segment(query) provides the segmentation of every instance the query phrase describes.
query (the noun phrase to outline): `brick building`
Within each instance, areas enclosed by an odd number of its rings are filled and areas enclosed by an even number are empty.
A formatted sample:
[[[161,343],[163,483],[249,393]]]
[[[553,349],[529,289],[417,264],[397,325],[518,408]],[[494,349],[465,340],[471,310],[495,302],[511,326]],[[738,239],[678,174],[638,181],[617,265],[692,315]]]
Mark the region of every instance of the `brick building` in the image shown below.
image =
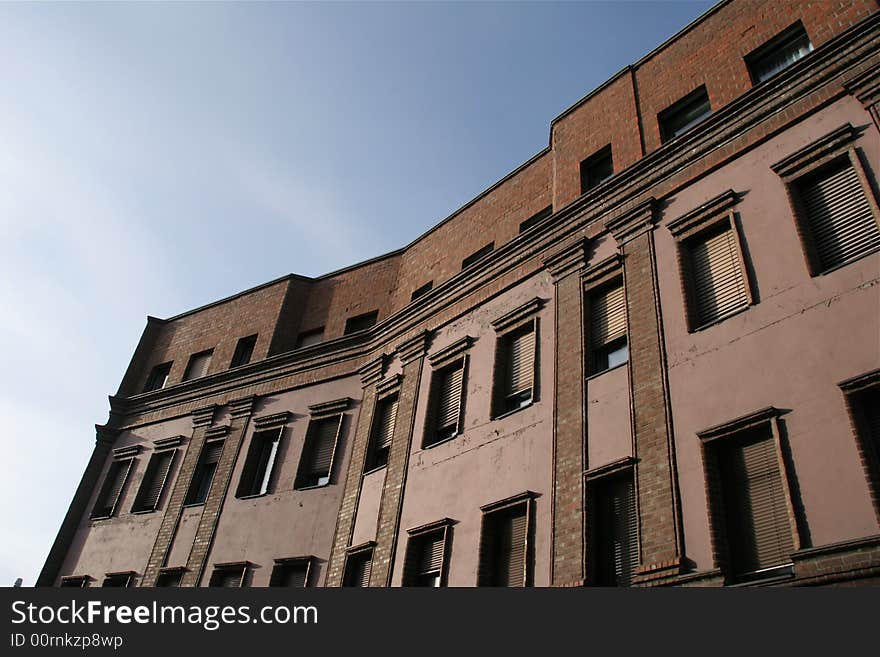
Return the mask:
[[[682,585],[880,583],[880,210],[880,14],[876,0],[797,2],[734,0],[721,3],[642,59],[627,67],[551,122],[549,146],[409,245],[394,252],[315,279],[291,275],[166,320],[150,318],[95,443],[95,449],[38,581],[39,586]]]

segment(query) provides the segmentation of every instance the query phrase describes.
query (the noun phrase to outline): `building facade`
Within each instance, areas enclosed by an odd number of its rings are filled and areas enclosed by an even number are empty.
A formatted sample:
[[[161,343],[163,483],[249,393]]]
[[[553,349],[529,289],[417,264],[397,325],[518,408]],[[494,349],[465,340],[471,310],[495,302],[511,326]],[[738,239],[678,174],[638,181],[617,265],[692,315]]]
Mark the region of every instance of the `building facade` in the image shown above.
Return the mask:
[[[401,250],[315,279],[290,275],[170,319],[149,319],[111,409],[37,584],[48,586],[583,586],[880,584],[880,14],[876,0],[793,2],[734,0],[723,2],[552,121],[549,147]]]

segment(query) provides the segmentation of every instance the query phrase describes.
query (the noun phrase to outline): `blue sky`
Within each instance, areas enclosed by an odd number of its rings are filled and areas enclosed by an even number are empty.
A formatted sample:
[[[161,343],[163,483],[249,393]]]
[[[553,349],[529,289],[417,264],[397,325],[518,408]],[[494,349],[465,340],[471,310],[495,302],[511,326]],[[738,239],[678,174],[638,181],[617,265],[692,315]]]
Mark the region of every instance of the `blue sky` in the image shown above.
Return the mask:
[[[33,585],[94,445],[94,424],[107,421],[107,395],[115,392],[149,314],[167,317],[291,272],[314,276],[403,246],[547,145],[551,119],[624,66],[635,61],[711,7],[713,2],[617,2],[549,3],[193,3],[0,4],[0,235],[5,252],[0,268],[0,418],[5,460],[0,485],[4,538],[0,543],[0,586],[19,578]]]

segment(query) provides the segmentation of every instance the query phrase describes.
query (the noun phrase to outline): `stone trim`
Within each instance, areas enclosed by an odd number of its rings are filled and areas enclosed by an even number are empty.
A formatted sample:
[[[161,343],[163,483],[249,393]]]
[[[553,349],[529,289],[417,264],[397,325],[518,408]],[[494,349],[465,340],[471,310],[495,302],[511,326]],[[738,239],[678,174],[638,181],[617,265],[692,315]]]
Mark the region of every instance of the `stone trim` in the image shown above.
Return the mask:
[[[545,268],[550,272],[554,282],[572,273],[582,270],[586,264],[587,260],[587,252],[588,244],[586,239],[580,238],[571,243],[550,255],[544,258],[543,263]]]
[[[121,447],[113,449],[112,452],[114,459],[121,459],[138,455],[142,449],[141,445],[130,445],[132,446]]]
[[[192,422],[194,428],[205,426],[208,426],[212,423],[214,415],[217,409],[217,405],[210,405],[210,406],[196,410],[192,412]]]
[[[623,260],[619,253],[616,253],[611,256],[590,267],[582,273],[581,278],[583,288],[585,292],[601,286],[622,275]]]
[[[399,345],[396,350],[400,357],[403,364],[405,365],[419,358],[424,357],[427,352],[429,342],[433,333],[427,330],[423,330]]]
[[[791,182],[796,179],[844,153],[859,136],[861,131],[853,127],[850,123],[846,123],[772,165],[771,169],[787,183]]]
[[[357,370],[362,382],[362,386],[365,387],[370,385],[381,378],[385,370],[388,358],[384,353],[369,361]]]
[[[538,313],[543,306],[545,301],[539,297],[535,297],[518,307],[495,320],[491,324],[498,333],[517,324],[535,314]]]
[[[466,336],[429,356],[428,359],[434,369],[440,368],[454,361],[469,350],[476,339],[470,336]]]
[[[382,380],[376,383],[376,393],[380,398],[394,393],[398,391],[402,384],[403,378],[401,374],[397,374]]]
[[[732,209],[739,200],[739,196],[733,189],[729,189],[714,198],[682,216],[668,223],[667,227],[674,237],[680,240],[686,239],[689,237],[729,215]]]
[[[161,449],[178,447],[186,441],[186,436],[181,435],[155,440],[153,444],[155,449]]]
[[[252,418],[255,431],[261,431],[278,428],[284,426],[289,420],[292,414],[286,410],[275,414]]]
[[[352,403],[352,399],[348,397],[344,397],[339,399],[307,406],[312,419],[316,419],[339,414],[348,410]]]
[[[658,219],[658,203],[654,197],[650,197],[639,204],[623,213],[609,219],[605,220],[604,224],[607,230],[611,232],[618,244],[622,245],[653,229]]]
[[[226,436],[230,429],[230,425],[227,424],[209,428],[205,431],[205,436],[206,440],[221,438]]]

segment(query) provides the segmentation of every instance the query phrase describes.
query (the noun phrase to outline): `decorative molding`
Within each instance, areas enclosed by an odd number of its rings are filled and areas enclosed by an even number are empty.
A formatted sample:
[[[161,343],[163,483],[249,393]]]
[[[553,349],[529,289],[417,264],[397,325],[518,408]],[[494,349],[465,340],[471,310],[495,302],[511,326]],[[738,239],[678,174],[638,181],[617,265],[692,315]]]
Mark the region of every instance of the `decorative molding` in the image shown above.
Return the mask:
[[[132,446],[120,447],[113,450],[113,457],[116,459],[131,457],[138,455],[142,449],[141,445],[130,445]]]
[[[637,461],[633,456],[627,456],[604,465],[585,471],[584,475],[586,482],[591,482],[606,476],[619,473],[620,472],[634,467]]]
[[[155,449],[160,449],[171,448],[179,446],[186,440],[186,436],[181,435],[155,440],[153,444]]]
[[[110,444],[111,445],[115,442],[118,436],[122,432],[118,429],[112,428],[106,425],[101,425],[95,424],[96,436],[96,443]]]
[[[250,396],[229,402],[231,419],[235,419],[247,416],[252,413],[256,399],[256,396]]]
[[[843,84],[849,93],[853,95],[866,107],[875,103],[880,102],[880,63],[876,63],[864,71],[852,77]]]
[[[771,166],[772,170],[782,178],[787,181],[800,175],[819,161],[829,157],[838,155],[846,149],[860,134],[860,130],[854,127],[849,122],[814,141],[808,145],[800,149]]]
[[[320,403],[308,406],[308,410],[313,418],[335,415],[348,410],[353,400],[347,396],[339,399]]]
[[[316,557],[313,555],[305,555],[301,556],[290,557],[280,558],[275,558],[274,561],[275,564],[288,564],[293,563],[312,562],[316,560]]]
[[[668,223],[667,227],[674,237],[682,237],[706,226],[705,225],[718,218],[728,216],[729,212],[740,199],[740,195],[731,189],[729,189],[693,210]]]
[[[707,442],[765,423],[786,413],[787,412],[771,406],[754,412],[722,424],[711,427],[697,432],[697,435],[702,441]]]
[[[388,356],[384,353],[369,361],[358,370],[358,374],[360,375],[363,388],[381,379],[387,364]]]
[[[230,425],[222,425],[215,427],[210,428],[206,430],[205,435],[206,439],[216,438],[223,437],[227,435],[230,429]]]
[[[411,536],[422,534],[438,529],[451,526],[457,522],[456,520],[445,517],[442,519],[418,526],[407,530],[407,533]]]
[[[561,279],[584,268],[587,261],[588,242],[585,238],[580,237],[547,257],[543,261],[544,266],[550,273],[554,281],[557,282]]]
[[[374,540],[370,540],[359,544],[347,547],[345,551],[347,556],[361,552],[374,549],[378,543]]]
[[[498,510],[505,507],[514,505],[528,500],[532,500],[540,496],[538,494],[527,489],[526,491],[504,499],[481,506],[480,510],[484,513]]]
[[[539,297],[535,297],[518,307],[495,320],[491,323],[496,331],[501,331],[521,321],[538,312],[543,306],[545,301]]]
[[[616,253],[609,257],[592,266],[583,272],[581,279],[585,289],[592,288],[605,283],[611,279],[621,274],[623,261],[619,253]]]
[[[404,365],[426,355],[431,336],[431,332],[427,330],[423,330],[411,338],[400,344],[396,350],[400,357]]]
[[[652,196],[634,207],[617,216],[606,220],[603,225],[613,236],[620,246],[643,234],[650,231],[654,228],[658,218],[657,208],[658,204],[656,199]]]
[[[867,373],[842,381],[837,384],[844,392],[849,393],[855,392],[875,386],[880,385],[880,368]]]
[[[400,388],[404,377],[400,374],[395,374],[376,383],[376,391],[379,396],[388,394]]]
[[[476,339],[470,336],[466,336],[429,356],[428,359],[432,366],[436,368],[446,364],[450,362],[470,349]]]
[[[255,430],[260,431],[272,429],[281,427],[287,423],[291,417],[291,413],[287,411],[283,411],[281,412],[264,416],[252,418]]]
[[[192,422],[194,428],[198,427],[209,426],[213,420],[214,415],[218,406],[212,404],[210,406],[196,410],[192,412]]]

